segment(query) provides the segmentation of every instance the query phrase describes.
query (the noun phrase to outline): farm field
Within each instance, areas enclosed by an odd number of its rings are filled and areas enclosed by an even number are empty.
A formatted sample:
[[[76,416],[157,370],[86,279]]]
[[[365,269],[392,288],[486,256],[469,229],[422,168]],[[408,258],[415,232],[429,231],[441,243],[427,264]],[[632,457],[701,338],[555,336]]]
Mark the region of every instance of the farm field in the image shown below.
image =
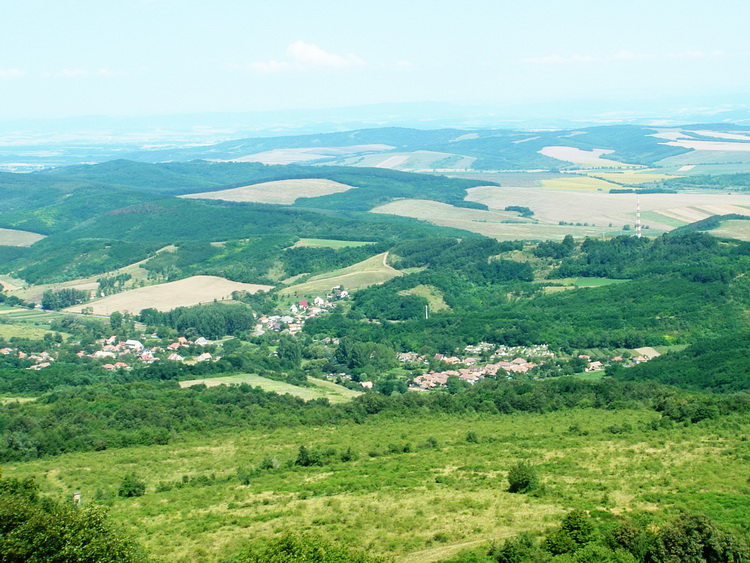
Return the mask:
[[[366,155],[348,158],[337,161],[337,165],[386,168],[407,171],[460,170],[470,169],[477,158],[457,154],[424,150],[416,151]]]
[[[27,286],[23,280],[14,280],[15,289],[12,288],[12,294],[22,299],[32,302],[39,303],[45,291],[50,290],[57,290],[65,288],[70,288],[88,291],[93,295],[98,288],[98,279],[106,277],[112,277],[121,274],[130,274],[131,280],[125,283],[125,287],[129,287],[138,282],[145,281],[148,276],[148,272],[140,266],[149,259],[145,259],[113,271],[85,278],[81,278],[64,282],[48,284],[29,285]],[[160,254],[163,252],[173,252],[177,247],[170,245],[157,251],[155,254]]]
[[[291,205],[300,197],[317,197],[347,191],[355,187],[324,179],[292,179],[267,182],[241,187],[224,190],[191,194],[180,196],[184,198],[218,200],[237,202],[248,202]]]
[[[625,170],[620,172],[604,172],[592,171],[588,173],[591,176],[608,182],[629,185],[637,185],[674,178],[679,176],[660,173],[652,169],[640,171]]]
[[[247,384],[280,394],[289,394],[307,400],[326,398],[332,403],[338,403],[345,402],[361,394],[361,393],[325,380],[308,377],[308,381],[313,387],[302,387],[283,382],[270,379],[253,374],[242,374],[229,376],[181,381],[179,386],[186,388],[195,385],[203,384],[209,387],[221,385],[232,385]]]
[[[501,211],[507,205],[525,205],[536,211],[527,198],[521,196],[513,203],[509,201],[496,210],[483,210],[457,207],[429,200],[402,200],[394,201],[376,208],[372,212],[398,215],[420,219],[437,225],[462,229],[502,240],[541,240],[550,239],[561,240],[567,233],[579,237],[620,233],[605,225],[582,227],[584,226],[560,225],[556,222],[538,222],[534,220],[521,218],[516,213]],[[484,190],[489,188],[475,188],[468,191],[471,201],[481,201],[473,196],[475,190]],[[533,188],[490,188],[496,190],[516,189],[526,194]],[[541,190],[541,194],[552,193]]]
[[[296,427],[196,434],[167,445],[62,455],[56,458],[4,464],[5,477],[38,476],[42,490],[67,497],[80,490],[85,501],[96,497],[109,505],[110,517],[143,543],[153,557],[171,561],[217,561],[240,549],[246,539],[277,534],[284,530],[313,531],[376,554],[391,556],[398,562],[425,563],[458,554],[464,549],[527,531],[538,535],[558,523],[561,516],[573,508],[606,511],[659,511],[673,516],[682,511],[698,511],[732,529],[747,526],[746,493],[747,417],[734,416],[673,429],[652,429],[653,410],[574,410],[549,414],[427,415],[418,420],[372,417],[364,423],[312,428]],[[534,496],[507,493],[507,469],[522,460],[534,463],[545,488]],[[293,465],[301,444],[313,449],[353,450],[355,460],[308,467]],[[115,496],[124,475],[133,471],[146,480],[146,495],[130,499]],[[270,457],[278,459],[278,468],[252,471]],[[250,471],[247,485],[238,480],[238,472]],[[472,432],[478,441],[467,441],[467,433]],[[612,432],[613,424],[627,431]],[[191,486],[175,486],[187,479]]]
[[[293,247],[316,247],[339,248],[357,246],[364,246],[373,243],[366,241],[354,241],[342,240],[324,239],[302,238],[293,245]]]
[[[611,223],[617,227],[635,222],[636,194],[616,194],[593,192],[558,191],[532,188],[496,187],[488,186],[468,189],[467,200],[486,204],[491,209],[503,209],[509,205],[527,206],[535,213],[534,217],[544,222],[556,223],[560,221],[593,223],[597,225],[607,225]],[[748,214],[750,207],[750,195],[717,193],[681,194],[640,194],[641,212],[657,213],[665,219],[654,218],[650,221],[644,221],[644,225],[651,226],[651,232],[672,230],[676,226],[673,221],[690,222],[715,214],[734,213]]]
[[[364,288],[371,285],[380,284],[403,273],[387,265],[387,253],[382,253],[351,266],[311,277],[305,282],[282,289],[279,294],[285,297],[311,297],[327,295],[334,286],[340,285],[349,290]]]
[[[27,231],[3,228],[0,228],[0,246],[16,246],[27,247],[45,238],[45,236],[40,234]]]
[[[13,307],[0,306],[0,320],[11,325],[23,325],[26,327],[32,326],[41,327],[45,333],[50,331],[45,328],[49,324],[51,320],[63,318],[64,314],[53,311],[45,311],[38,309],[29,309]]]
[[[586,167],[611,168],[632,167],[633,165],[612,160],[606,158],[606,155],[615,151],[602,149],[585,150],[573,147],[565,146],[548,146],[537,151],[541,154],[559,160],[581,165]]]
[[[91,308],[94,315],[108,315],[116,311],[136,314],[146,308],[153,308],[162,311],[168,311],[177,307],[188,306],[230,299],[232,291],[246,291],[250,293],[271,290],[272,286],[234,282],[215,276],[205,276],[201,275],[162,284],[144,287],[130,290],[85,303],[84,307]],[[83,306],[79,305],[66,309],[70,312],[79,312]]]

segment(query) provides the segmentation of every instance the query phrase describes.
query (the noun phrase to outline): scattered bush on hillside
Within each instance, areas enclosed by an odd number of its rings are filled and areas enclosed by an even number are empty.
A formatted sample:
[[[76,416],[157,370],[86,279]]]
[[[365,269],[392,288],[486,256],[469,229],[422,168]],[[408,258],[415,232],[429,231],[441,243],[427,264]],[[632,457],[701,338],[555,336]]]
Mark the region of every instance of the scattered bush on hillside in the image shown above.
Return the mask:
[[[539,486],[539,479],[536,469],[529,463],[524,461],[512,466],[508,474],[508,478],[509,486],[508,491],[512,493],[527,493],[536,490]]]

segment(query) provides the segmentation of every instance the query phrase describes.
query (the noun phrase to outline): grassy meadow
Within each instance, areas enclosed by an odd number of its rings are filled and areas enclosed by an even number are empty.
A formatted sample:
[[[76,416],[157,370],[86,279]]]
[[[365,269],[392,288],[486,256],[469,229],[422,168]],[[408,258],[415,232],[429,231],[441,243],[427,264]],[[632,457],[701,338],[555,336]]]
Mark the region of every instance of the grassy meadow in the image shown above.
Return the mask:
[[[326,295],[334,286],[341,285],[348,290],[359,289],[384,282],[403,273],[387,265],[387,253],[381,253],[356,264],[314,276],[301,283],[283,289],[278,293],[284,297],[312,297]]]
[[[188,435],[168,445],[75,454],[3,466],[5,476],[37,475],[44,491],[68,497],[80,490],[85,502],[96,499],[109,505],[111,518],[142,542],[153,556],[172,561],[215,561],[238,550],[244,541],[262,535],[273,535],[287,529],[310,530],[403,562],[437,561],[473,546],[526,531],[538,533],[556,524],[564,513],[575,507],[616,513],[646,511],[673,515],[682,510],[700,511],[731,529],[750,529],[747,509],[750,420],[736,415],[685,427],[659,428],[654,411],[581,409],[547,414],[481,415],[426,415],[417,421],[374,417],[361,424],[311,428],[298,427]],[[507,490],[507,469],[522,459],[535,465],[543,483],[542,491],[533,495],[510,494]],[[134,471],[148,483],[145,496],[126,500],[115,495],[124,474]],[[330,464],[302,467],[293,463],[302,444],[314,451],[330,450]],[[353,459],[343,462],[341,454],[349,449]]]
[[[289,394],[307,400],[326,398],[331,403],[340,403],[362,394],[331,382],[310,377],[308,379],[309,387],[302,387],[252,374],[240,374],[236,375],[181,381],[179,385],[183,388],[201,384],[211,387],[221,385],[230,385],[248,384],[256,387],[260,387],[266,391],[275,392],[279,394]]]

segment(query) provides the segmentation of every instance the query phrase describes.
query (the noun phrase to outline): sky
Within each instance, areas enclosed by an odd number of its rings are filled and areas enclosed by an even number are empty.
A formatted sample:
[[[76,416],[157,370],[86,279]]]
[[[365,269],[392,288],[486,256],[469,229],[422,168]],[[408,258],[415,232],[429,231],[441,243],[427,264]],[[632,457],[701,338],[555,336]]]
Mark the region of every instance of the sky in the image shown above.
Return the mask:
[[[343,107],[385,103],[428,102],[513,104],[524,103],[552,104],[562,100],[657,100],[667,98],[745,100],[750,104],[750,41],[747,34],[750,6],[748,0],[620,0],[615,2],[580,0],[380,0],[374,3],[355,0],[203,0],[5,0],[0,6],[0,119],[65,117],[87,115],[127,116],[214,112],[240,112]]]

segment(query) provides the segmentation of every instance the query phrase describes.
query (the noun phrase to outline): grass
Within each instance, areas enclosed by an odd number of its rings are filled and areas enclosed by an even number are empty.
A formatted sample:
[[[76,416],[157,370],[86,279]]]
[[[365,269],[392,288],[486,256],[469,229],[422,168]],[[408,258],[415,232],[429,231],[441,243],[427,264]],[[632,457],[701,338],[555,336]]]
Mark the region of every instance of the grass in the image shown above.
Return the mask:
[[[435,312],[450,309],[450,308],[444,299],[442,291],[436,287],[431,285],[418,285],[413,288],[399,292],[402,295],[415,295],[427,299],[430,311]]]
[[[0,324],[0,339],[8,340],[12,338],[42,339],[44,335],[51,332],[50,330],[24,324]],[[4,318],[4,316],[0,316],[0,320]]]
[[[626,282],[630,280],[625,279],[598,278],[594,277],[582,277],[580,278],[576,278],[572,283],[578,288],[585,288],[600,287]]]
[[[31,402],[37,399],[33,397],[0,397],[0,405],[5,405],[17,403],[22,403]]]
[[[39,476],[43,490],[69,498],[73,491],[81,491],[85,503],[97,497],[110,505],[110,517],[137,537],[154,557],[170,561],[215,561],[238,550],[245,539],[273,535],[285,529],[311,530],[399,561],[434,561],[462,548],[525,531],[540,532],[558,523],[561,515],[573,508],[621,511],[658,510],[673,515],[682,510],[698,510],[734,529],[750,524],[746,505],[750,418],[731,416],[686,427],[652,430],[649,423],[658,417],[652,410],[607,411],[582,409],[544,414],[421,415],[419,420],[373,417],[361,424],[197,433],[167,445],[64,455],[54,458],[4,465],[3,472],[7,477]],[[545,488],[537,497],[507,493],[507,469],[522,459],[535,464]],[[291,464],[301,443],[312,449],[354,450],[357,460],[303,468]],[[124,474],[135,471],[148,482],[145,496],[121,500],[114,494]],[[276,457],[281,465],[276,469],[251,471],[247,486],[238,481],[236,472],[258,467],[262,459]],[[184,478],[206,477],[213,485],[177,487],[157,493],[158,482],[180,483]],[[426,446],[430,437],[437,438],[438,449]],[[467,442],[470,430],[479,441]],[[402,453],[404,444],[410,444],[410,453]]]
[[[309,377],[308,381],[313,387],[301,387],[251,374],[242,374],[230,376],[191,380],[179,382],[181,387],[186,388],[192,385],[203,384],[209,387],[221,385],[237,385],[245,383],[262,389],[280,394],[289,394],[307,400],[326,398],[332,403],[339,403],[347,401],[361,394],[361,393],[336,384],[331,382]]]
[[[744,241],[750,241],[750,221],[742,220],[730,220],[722,222],[720,227],[706,232],[718,237],[732,238]]]
[[[387,253],[381,253],[351,266],[311,277],[307,281],[282,289],[278,294],[288,297],[312,297],[325,295],[329,293],[332,287],[340,285],[348,290],[359,289],[373,285],[382,283],[403,274],[387,264]]]
[[[320,247],[335,248],[354,247],[365,246],[369,244],[373,244],[372,242],[364,241],[352,241],[328,239],[302,238],[292,247]]]

